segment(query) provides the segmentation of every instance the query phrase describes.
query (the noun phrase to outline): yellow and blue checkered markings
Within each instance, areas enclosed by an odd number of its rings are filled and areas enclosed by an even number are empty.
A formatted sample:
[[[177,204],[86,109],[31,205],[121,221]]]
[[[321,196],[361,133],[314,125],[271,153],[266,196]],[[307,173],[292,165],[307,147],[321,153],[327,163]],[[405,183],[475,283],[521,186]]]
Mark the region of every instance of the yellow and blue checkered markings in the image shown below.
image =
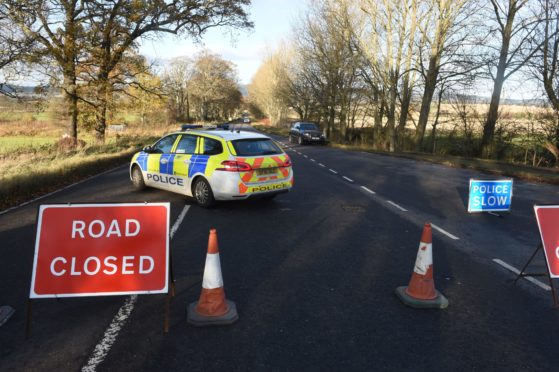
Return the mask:
[[[187,175],[190,178],[199,173],[206,174],[208,163],[210,156],[206,155],[193,155],[171,154],[149,154],[142,152],[136,155],[135,161],[144,172],[153,172],[170,175],[177,174]],[[189,161],[189,165],[185,165],[184,161]],[[176,159],[178,155],[180,160]]]
[[[174,170],[174,162],[175,154],[163,154],[160,156],[159,169],[159,173],[164,174],[168,174],[172,175]]]
[[[139,165],[142,171],[147,171],[147,168],[148,154],[144,152],[140,152],[137,156],[135,160]]]
[[[193,177],[196,173],[200,173],[205,174],[208,161],[209,157],[208,155],[193,155],[190,160],[190,164],[188,172],[188,176],[189,178]]]

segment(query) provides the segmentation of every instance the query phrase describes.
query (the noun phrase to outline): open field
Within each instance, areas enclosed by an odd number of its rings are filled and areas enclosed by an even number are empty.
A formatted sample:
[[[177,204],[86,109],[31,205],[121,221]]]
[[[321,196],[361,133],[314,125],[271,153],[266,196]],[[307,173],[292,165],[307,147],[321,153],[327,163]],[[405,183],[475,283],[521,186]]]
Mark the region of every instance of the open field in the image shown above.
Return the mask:
[[[165,126],[161,125],[142,126],[131,123],[124,132],[114,133],[108,131],[104,145],[97,144],[93,132],[78,128],[78,138],[85,142],[84,146],[71,150],[59,146],[58,143],[66,132],[66,122],[54,119],[58,114],[51,110],[36,113],[33,106],[14,103],[4,99],[0,104],[4,110],[0,114],[0,209],[2,209],[100,172],[106,169],[128,162],[131,156],[145,145],[149,144],[166,132],[177,129],[178,125]],[[133,120],[137,118],[133,113],[121,116]]]

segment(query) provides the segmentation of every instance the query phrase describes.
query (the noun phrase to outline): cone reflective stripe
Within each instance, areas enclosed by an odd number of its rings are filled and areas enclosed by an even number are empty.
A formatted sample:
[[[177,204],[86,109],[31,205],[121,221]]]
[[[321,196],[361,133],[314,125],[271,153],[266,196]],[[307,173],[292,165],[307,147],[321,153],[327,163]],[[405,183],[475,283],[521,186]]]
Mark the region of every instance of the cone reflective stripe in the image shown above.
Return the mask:
[[[228,309],[225,299],[225,295],[223,287],[223,282],[219,257],[219,253],[208,253],[206,258],[201,295],[195,310],[200,314],[206,316],[220,316],[226,313]],[[212,235],[215,235],[215,230],[211,230],[214,232],[210,232],[210,242]]]
[[[230,324],[237,320],[238,317],[235,304],[231,301],[226,300],[223,284],[217,238],[217,233],[215,229],[211,229],[210,232],[202,285],[202,289],[199,301],[193,303],[189,305],[187,319],[189,323],[198,326],[211,325]]]
[[[425,224],[414,268],[410,282],[405,292],[412,297],[424,300],[430,300],[437,297],[433,277],[432,239],[432,232],[430,224]]]
[[[406,305],[417,308],[446,308],[448,305],[448,301],[441,293],[436,290],[433,277],[432,235],[431,225],[427,222],[424,227],[411,279],[407,287],[400,287],[396,288],[396,294]]]
[[[223,280],[221,272],[221,267],[220,262],[219,253],[212,254],[208,253],[206,257],[205,267],[203,280],[202,287],[206,289],[213,289],[223,287]]]

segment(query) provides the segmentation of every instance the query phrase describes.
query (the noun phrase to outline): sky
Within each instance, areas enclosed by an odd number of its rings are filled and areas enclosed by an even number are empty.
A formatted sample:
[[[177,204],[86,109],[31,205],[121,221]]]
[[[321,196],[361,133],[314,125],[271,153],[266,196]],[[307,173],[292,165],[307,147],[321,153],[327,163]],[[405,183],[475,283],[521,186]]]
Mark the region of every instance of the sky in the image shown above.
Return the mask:
[[[240,84],[249,84],[265,56],[276,48],[282,40],[289,37],[291,26],[298,15],[303,14],[307,6],[307,0],[253,0],[249,12],[249,18],[254,24],[254,28],[249,31],[239,31],[232,40],[229,29],[223,28],[215,28],[208,30],[203,37],[202,44],[172,35],[166,35],[157,39],[142,40],[140,46],[140,53],[145,56],[162,64],[173,58],[183,56],[192,56],[205,48],[221,57],[234,63],[237,67]]]

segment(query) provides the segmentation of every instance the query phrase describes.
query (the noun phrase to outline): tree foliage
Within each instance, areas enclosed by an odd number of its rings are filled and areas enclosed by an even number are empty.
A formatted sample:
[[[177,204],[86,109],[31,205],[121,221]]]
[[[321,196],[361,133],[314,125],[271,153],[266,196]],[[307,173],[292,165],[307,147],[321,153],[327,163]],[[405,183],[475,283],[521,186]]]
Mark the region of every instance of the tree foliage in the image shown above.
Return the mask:
[[[98,141],[103,142],[110,108],[114,93],[131,83],[138,84],[142,81],[127,73],[129,64],[141,66],[135,54],[138,41],[149,36],[164,33],[176,34],[195,39],[201,38],[208,28],[223,26],[240,29],[253,27],[247,16],[247,9],[251,0],[221,0],[217,1],[201,0],[144,0],[140,1],[124,0],[1,0],[0,5],[0,20],[15,28],[9,40],[16,40],[13,36],[24,35],[27,40],[35,41],[40,47],[35,56],[43,58],[42,64],[52,61],[55,68],[51,70],[53,81],[59,80],[68,103],[69,124],[71,137],[77,140],[78,115],[79,111],[78,100],[94,108],[96,119],[95,130]]]

